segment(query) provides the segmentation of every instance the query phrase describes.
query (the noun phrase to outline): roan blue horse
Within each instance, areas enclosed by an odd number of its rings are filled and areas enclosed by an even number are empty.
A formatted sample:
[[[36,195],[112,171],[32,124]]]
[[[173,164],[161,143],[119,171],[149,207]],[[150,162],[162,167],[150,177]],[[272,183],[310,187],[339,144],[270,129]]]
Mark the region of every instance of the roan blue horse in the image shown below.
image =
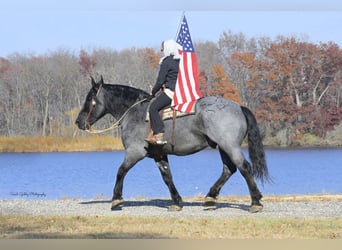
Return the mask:
[[[160,171],[163,179],[169,190],[172,200],[169,211],[178,211],[182,209],[182,199],[174,184],[168,161],[168,154],[180,156],[189,155],[209,147],[218,148],[223,164],[222,174],[210,189],[204,200],[203,206],[215,206],[217,197],[222,187],[230,177],[238,169],[246,181],[248,186],[252,202],[251,203],[250,212],[260,212],[263,207],[260,201],[262,197],[255,180],[257,178],[263,181],[269,178],[262,141],[255,117],[249,109],[229,100],[220,97],[210,96],[199,99],[196,104],[196,110],[194,114],[176,118],[173,134],[173,120],[165,120],[165,131],[164,138],[169,142],[164,145],[151,145],[144,140],[148,133],[149,125],[146,121],[146,115],[149,103],[146,99],[150,94],[142,90],[123,85],[104,84],[102,76],[100,82],[95,82],[93,78],[91,80],[92,86],[87,96],[83,107],[78,115],[76,123],[81,130],[89,130],[93,124],[106,114],[110,114],[120,122],[122,140],[125,150],[124,160],[118,170],[112,198],[112,211],[124,204],[122,192],[125,175],[136,163],[146,157],[153,158]],[[246,160],[242,152],[241,145],[246,136],[248,136],[248,148],[252,165]],[[175,145],[170,145],[172,140]]]

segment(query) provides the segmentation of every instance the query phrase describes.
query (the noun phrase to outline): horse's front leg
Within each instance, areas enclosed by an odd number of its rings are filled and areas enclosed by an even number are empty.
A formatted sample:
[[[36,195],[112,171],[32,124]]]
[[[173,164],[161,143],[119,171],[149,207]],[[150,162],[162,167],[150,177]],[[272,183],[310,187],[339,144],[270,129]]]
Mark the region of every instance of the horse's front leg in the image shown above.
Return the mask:
[[[122,197],[123,184],[124,180],[125,177],[128,171],[140,160],[144,158],[144,156],[138,157],[134,155],[129,154],[126,150],[126,153],[125,158],[123,162],[120,166],[117,173],[115,185],[113,191],[112,203],[111,210],[115,210],[118,206],[122,205],[124,201]]]
[[[154,159],[159,169],[163,179],[169,190],[171,197],[172,201],[172,205],[170,206],[168,210],[171,211],[178,211],[182,210],[182,206],[181,205],[182,199],[177,190],[174,184],[172,177],[171,171],[169,166],[167,154],[163,156]]]

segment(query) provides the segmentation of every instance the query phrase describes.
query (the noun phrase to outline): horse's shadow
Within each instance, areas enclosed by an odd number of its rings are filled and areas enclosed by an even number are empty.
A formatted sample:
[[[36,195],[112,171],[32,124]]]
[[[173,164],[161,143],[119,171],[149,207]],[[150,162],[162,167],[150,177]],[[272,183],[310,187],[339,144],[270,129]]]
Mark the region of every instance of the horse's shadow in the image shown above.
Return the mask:
[[[214,210],[226,208],[239,209],[237,210],[249,211],[250,207],[249,205],[236,203],[218,202],[215,206],[211,206],[209,207],[203,206],[203,202],[197,201],[184,201],[180,204],[184,207],[187,207],[198,206],[203,208],[203,210]],[[154,206],[153,207],[167,208],[171,205],[171,201],[166,199],[150,199],[152,200],[130,201],[131,200],[124,201],[124,206],[127,207]],[[85,205],[98,204],[107,203],[111,203],[111,200],[94,200],[92,201],[88,201],[80,202],[79,204]],[[122,210],[122,206],[118,206],[115,210]]]

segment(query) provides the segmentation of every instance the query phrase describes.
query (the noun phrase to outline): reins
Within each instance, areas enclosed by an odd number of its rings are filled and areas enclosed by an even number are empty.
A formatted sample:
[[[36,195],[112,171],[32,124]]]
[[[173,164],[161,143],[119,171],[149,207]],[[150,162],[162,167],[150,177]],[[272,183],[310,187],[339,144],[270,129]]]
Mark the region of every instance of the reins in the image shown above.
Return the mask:
[[[85,131],[91,134],[97,134],[105,132],[113,129],[119,127],[121,122],[130,110],[134,107],[143,102],[147,100],[147,98],[145,98],[143,99],[138,101],[129,107],[121,117],[110,127],[105,129],[99,130],[94,130],[90,129],[86,130]]]

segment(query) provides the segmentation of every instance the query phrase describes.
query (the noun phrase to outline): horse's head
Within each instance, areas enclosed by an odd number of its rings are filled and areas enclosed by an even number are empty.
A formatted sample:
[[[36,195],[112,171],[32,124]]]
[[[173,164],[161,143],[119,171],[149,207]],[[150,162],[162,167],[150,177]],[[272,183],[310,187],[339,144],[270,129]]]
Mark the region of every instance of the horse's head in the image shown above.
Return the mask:
[[[102,90],[103,84],[104,84],[102,76],[101,75],[101,79],[97,84],[93,78],[91,78],[91,82],[92,86],[86,97],[85,103],[84,103],[83,107],[79,113],[75,123],[76,123],[79,128],[79,129],[86,130],[90,129],[91,125],[92,125],[106,114],[104,100]]]

